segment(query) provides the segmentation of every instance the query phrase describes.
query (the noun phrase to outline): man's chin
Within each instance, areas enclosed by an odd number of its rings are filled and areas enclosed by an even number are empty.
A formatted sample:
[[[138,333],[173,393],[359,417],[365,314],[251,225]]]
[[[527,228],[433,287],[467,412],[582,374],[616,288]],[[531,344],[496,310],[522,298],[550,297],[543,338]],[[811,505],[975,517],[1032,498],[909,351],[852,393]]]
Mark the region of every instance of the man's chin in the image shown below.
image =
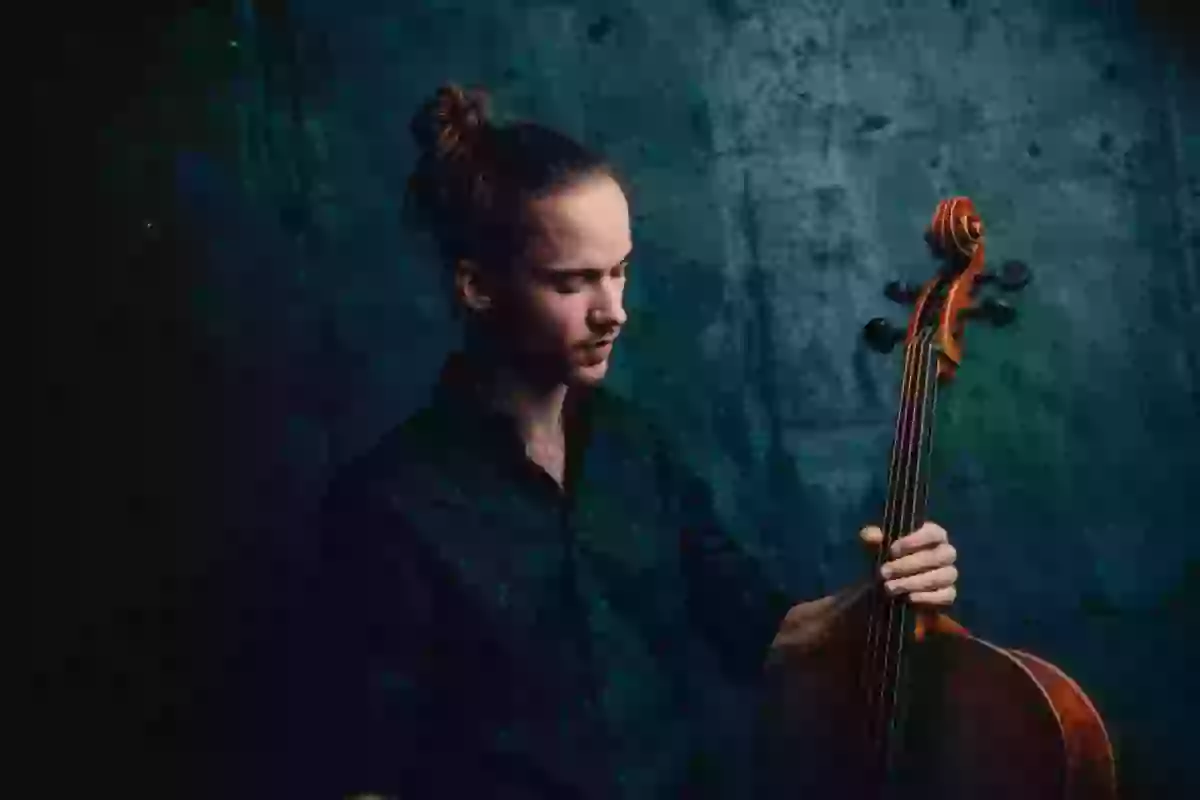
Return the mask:
[[[586,385],[596,384],[602,381],[608,370],[609,364],[608,357],[600,359],[588,359],[575,365],[571,371],[571,383]]]

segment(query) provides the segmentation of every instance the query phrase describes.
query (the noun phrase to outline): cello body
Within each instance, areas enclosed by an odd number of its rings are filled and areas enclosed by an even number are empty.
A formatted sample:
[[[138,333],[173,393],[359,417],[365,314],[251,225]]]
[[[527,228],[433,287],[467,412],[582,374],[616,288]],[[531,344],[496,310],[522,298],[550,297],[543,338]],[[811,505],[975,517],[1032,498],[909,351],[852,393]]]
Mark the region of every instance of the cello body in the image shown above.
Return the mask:
[[[1116,800],[1117,790],[1113,753],[1101,716],[1081,688],[1056,666],[1030,653],[1002,648],[969,633],[946,615],[887,595],[878,574],[889,545],[925,522],[936,389],[953,377],[963,358],[962,333],[968,320],[984,318],[999,326],[1013,321],[1016,312],[1004,301],[974,302],[979,288],[990,281],[1012,291],[1029,281],[1024,265],[1010,261],[1001,276],[984,273],[983,225],[969,198],[956,197],[938,204],[925,239],[944,265],[921,288],[888,287],[890,299],[915,304],[906,331],[893,330],[882,317],[870,321],[863,332],[874,348],[886,353],[903,340],[905,359],[882,525],[884,537],[869,579],[857,593],[837,598],[836,605],[810,633],[774,648],[767,665],[758,795],[775,798],[847,798],[851,800]]]
[[[1117,800],[1112,748],[1099,713],[1077,684],[1056,667],[1031,654],[1001,648],[974,636],[943,614],[933,615],[923,634],[909,643],[909,708],[898,738],[897,767],[886,787],[874,781],[863,723],[869,713],[869,689],[858,680],[864,648],[865,602],[859,601],[837,621],[836,628],[813,649],[779,658],[768,669],[763,711],[765,728],[762,796],[774,798],[831,797],[878,800]]]

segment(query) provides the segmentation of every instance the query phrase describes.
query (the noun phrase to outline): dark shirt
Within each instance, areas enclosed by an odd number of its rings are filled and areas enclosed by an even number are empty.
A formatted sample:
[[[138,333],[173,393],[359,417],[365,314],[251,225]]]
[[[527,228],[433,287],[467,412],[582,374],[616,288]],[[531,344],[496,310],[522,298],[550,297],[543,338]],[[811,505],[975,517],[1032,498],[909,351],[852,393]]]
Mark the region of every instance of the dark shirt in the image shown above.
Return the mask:
[[[704,724],[700,700],[712,678],[699,667],[706,652],[727,679],[753,685],[758,680],[769,644],[792,601],[775,588],[717,523],[707,486],[680,462],[663,431],[620,397],[602,388],[570,390],[563,413],[568,457],[563,488],[527,456],[512,420],[485,405],[470,360],[458,353],[447,361],[430,405],[415,414],[334,479],[324,507],[325,607],[332,667],[322,690],[336,713],[326,723],[334,735],[323,755],[342,794],[367,790],[409,798],[645,798],[704,797],[717,783],[704,774],[699,732]]]

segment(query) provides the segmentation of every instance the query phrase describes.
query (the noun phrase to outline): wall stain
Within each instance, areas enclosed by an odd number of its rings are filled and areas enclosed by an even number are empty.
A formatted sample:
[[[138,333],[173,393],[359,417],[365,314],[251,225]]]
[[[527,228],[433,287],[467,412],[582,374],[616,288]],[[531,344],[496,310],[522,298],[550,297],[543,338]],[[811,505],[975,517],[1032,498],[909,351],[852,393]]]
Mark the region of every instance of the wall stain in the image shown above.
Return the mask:
[[[868,132],[880,130],[891,124],[891,118],[886,115],[880,114],[872,114],[864,117],[857,129],[860,132]]]
[[[614,22],[612,18],[607,15],[603,15],[587,27],[587,38],[593,43],[599,43],[605,40],[613,30],[614,26]]]

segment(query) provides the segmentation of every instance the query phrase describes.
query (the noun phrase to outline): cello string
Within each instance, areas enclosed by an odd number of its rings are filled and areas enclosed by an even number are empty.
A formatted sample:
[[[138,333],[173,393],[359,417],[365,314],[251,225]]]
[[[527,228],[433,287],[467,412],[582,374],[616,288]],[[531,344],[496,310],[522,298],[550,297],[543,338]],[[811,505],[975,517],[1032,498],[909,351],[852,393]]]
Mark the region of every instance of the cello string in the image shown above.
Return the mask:
[[[910,458],[914,468],[906,497],[909,503],[905,526],[901,533],[909,533],[925,522],[924,496],[928,488],[928,481],[926,459],[931,442],[933,403],[936,397],[935,379],[937,362],[932,342],[934,334],[933,329],[928,329],[921,351],[922,365],[920,374],[921,384],[915,402],[919,402],[916,432],[909,440],[912,450]],[[910,605],[906,597],[894,603],[898,619],[896,626],[897,639],[895,673],[890,676],[892,697],[888,708],[889,736],[886,743],[894,744],[895,727],[900,720],[898,714],[903,675],[901,670],[907,637],[907,619]]]
[[[908,465],[915,401],[917,396],[916,385],[919,375],[920,353],[920,339],[915,337],[907,348],[905,377],[900,414],[901,420],[896,445],[897,455],[896,470],[891,487],[891,502],[889,512],[884,522],[885,528],[884,547],[877,555],[876,570],[888,559],[888,547],[896,540],[899,520],[903,518],[904,499],[908,481]],[[878,693],[871,701],[872,714],[871,721],[873,766],[882,767],[882,757],[886,747],[888,709],[885,703],[890,676],[893,618],[893,604],[881,586],[876,599],[883,617],[879,635],[883,641],[872,657],[880,662],[875,665],[876,681],[872,688]]]
[[[909,384],[917,384],[908,391],[905,415],[906,423],[902,439],[903,457],[900,479],[897,485],[897,502],[889,530],[888,545],[916,527],[916,507],[924,420],[927,409],[928,378],[931,350],[929,344],[931,332],[925,332],[914,341],[914,364]],[[903,654],[907,613],[906,603],[894,600],[881,591],[886,611],[886,644],[882,651],[884,661],[875,724],[880,732],[876,757],[885,777],[891,751]]]
[[[897,517],[903,517],[904,497],[907,492],[913,421],[916,411],[915,404],[920,395],[915,386],[920,377],[922,342],[918,336],[906,348],[905,368],[902,383],[901,406],[897,419],[897,432],[893,447],[894,455],[889,483],[888,502],[885,512],[883,544],[876,556],[873,579],[878,581],[878,568],[887,560],[888,549],[896,537]],[[879,757],[886,745],[889,711],[885,704],[890,677],[894,605],[884,592],[878,591],[871,606],[872,614],[870,623],[872,643],[866,659],[873,679],[868,685],[870,692],[867,704],[867,737],[873,765],[879,763]],[[882,629],[876,614],[876,609],[883,614]],[[887,635],[880,647],[879,639]]]
[[[876,580],[885,557],[893,518],[895,513],[897,477],[900,471],[899,463],[902,452],[904,423],[909,394],[908,384],[912,376],[913,343],[909,342],[905,348],[905,361],[900,384],[900,403],[896,413],[895,427],[890,455],[885,506],[882,524],[884,538],[880,549],[875,555],[871,579]],[[868,608],[867,639],[861,672],[861,689],[867,693],[867,710],[869,714],[874,712],[872,697],[874,688],[884,676],[876,674],[880,632],[878,616],[882,610],[877,593],[868,597]],[[872,747],[874,733],[872,726],[872,718],[868,715],[865,746]]]
[[[884,514],[882,522],[884,538],[881,548],[875,555],[871,576],[872,582],[878,578],[878,570],[885,558],[891,522],[895,512],[897,477],[900,471],[899,462],[903,439],[903,426],[908,398],[908,383],[912,375],[911,360],[913,352],[912,341],[905,346],[905,360],[900,385],[900,402],[896,414],[895,428],[891,450]],[[867,644],[863,658],[861,688],[866,694],[864,745],[869,753],[874,754],[876,732],[874,728],[874,690],[884,676],[877,674],[879,666],[877,662],[881,632],[878,616],[883,610],[877,592],[868,597],[868,607]]]

